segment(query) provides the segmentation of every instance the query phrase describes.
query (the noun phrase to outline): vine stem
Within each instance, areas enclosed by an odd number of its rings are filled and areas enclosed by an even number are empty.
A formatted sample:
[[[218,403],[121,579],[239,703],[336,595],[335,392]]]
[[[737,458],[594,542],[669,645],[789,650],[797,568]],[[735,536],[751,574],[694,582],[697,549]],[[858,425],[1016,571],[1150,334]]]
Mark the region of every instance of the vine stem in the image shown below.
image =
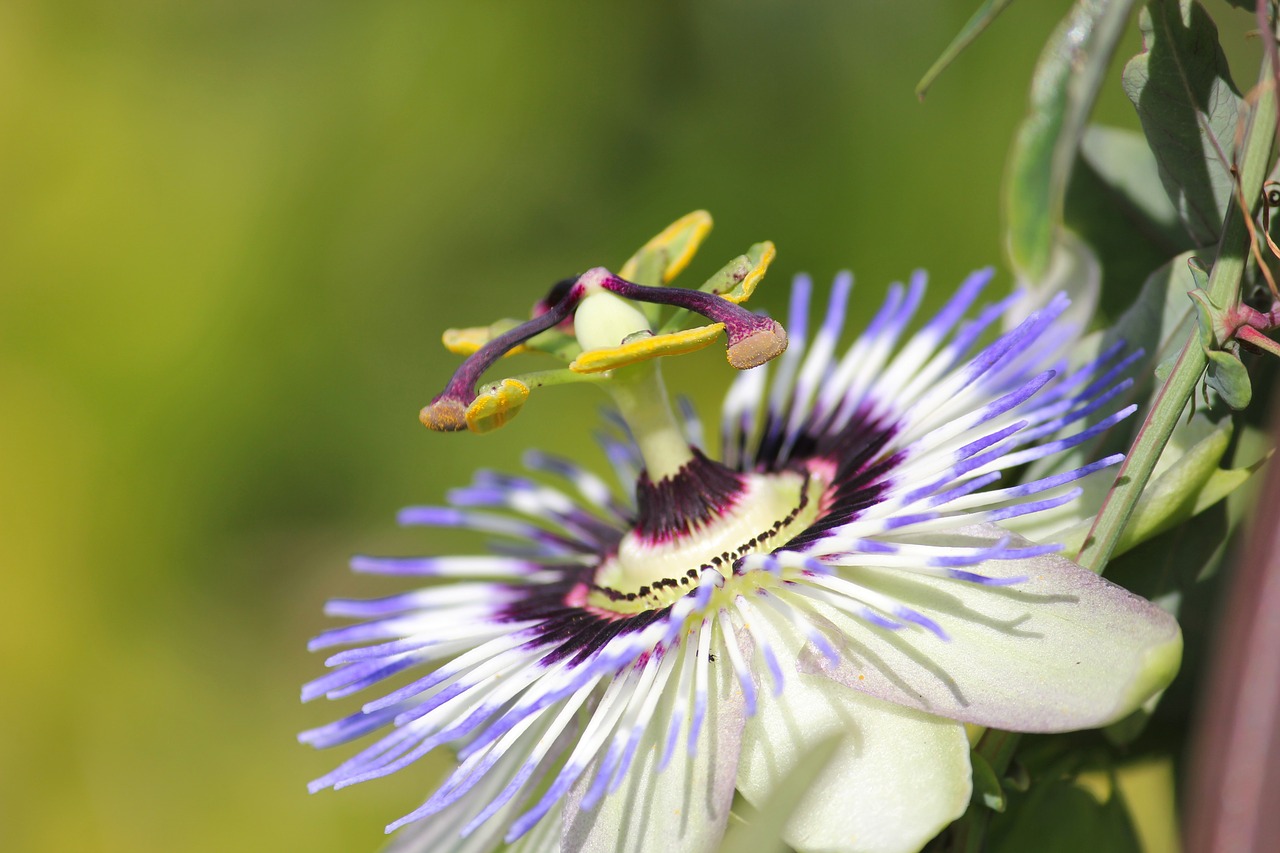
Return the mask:
[[[1172,372],[1162,385],[1076,559],[1082,565],[1100,574],[1104,569],[1168,440],[1193,394],[1208,361],[1201,346],[1197,330],[1190,331]],[[1265,62],[1246,137],[1239,176],[1241,193],[1245,199],[1258,199],[1271,162],[1271,151],[1276,135],[1277,106],[1274,79]],[[1208,285],[1209,298],[1217,305],[1234,306],[1238,301],[1240,286],[1249,252],[1253,211],[1234,203],[1229,210]]]

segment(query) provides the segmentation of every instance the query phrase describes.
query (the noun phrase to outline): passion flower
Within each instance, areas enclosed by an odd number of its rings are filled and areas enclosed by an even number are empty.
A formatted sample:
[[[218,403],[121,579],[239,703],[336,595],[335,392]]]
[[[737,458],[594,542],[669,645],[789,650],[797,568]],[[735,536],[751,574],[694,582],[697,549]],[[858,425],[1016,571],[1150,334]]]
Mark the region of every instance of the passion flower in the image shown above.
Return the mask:
[[[936,315],[908,334],[926,285],[923,273],[892,289],[881,310],[850,348],[836,355],[853,279],[837,277],[820,328],[808,334],[810,281],[796,278],[786,327],[741,308],[774,253],[766,243],[731,263],[698,292],[665,287],[710,227],[705,214],[692,214],[663,232],[615,275],[599,267],[559,285],[535,306],[534,318],[448,334],[451,348],[471,355],[421,417],[432,429],[486,431],[508,423],[536,387],[583,379],[601,383],[618,405],[614,428],[601,439],[621,487],[618,491],[576,462],[530,451],[525,460],[537,479],[482,471],[443,506],[404,509],[401,524],[461,528],[496,537],[485,553],[464,556],[356,557],[355,571],[432,578],[433,585],[385,599],[330,601],[328,614],[365,620],[318,636],[311,648],[349,647],[327,659],[332,671],[304,687],[303,700],[351,696],[401,673],[422,672],[345,719],[301,735],[304,742],[326,748],[381,731],[379,739],[310,786],[339,788],[394,773],[441,746],[457,751],[458,767],[422,805],[387,828],[403,828],[396,850],[474,850],[714,850],[723,834],[735,790],[758,805],[812,745],[845,734],[785,832],[798,851],[914,851],[965,810],[971,787],[965,723],[1035,733],[1095,727],[1120,719],[1169,683],[1180,661],[1181,633],[1168,614],[1055,553],[1059,546],[1028,541],[1001,527],[1003,521],[1073,502],[1075,481],[1120,460],[1115,455],[1058,476],[1000,486],[1027,463],[1081,444],[1132,412],[1114,404],[1128,386],[1123,346],[1073,370],[1063,367],[1074,333],[1058,321],[1067,301],[1060,297],[1003,335],[992,332],[1005,301],[972,310],[992,272],[974,273]],[[723,330],[738,377],[724,400],[718,458],[703,450],[702,427],[689,406],[677,417],[663,387],[658,358],[711,344]],[[570,367],[477,385],[499,358],[517,347],[555,353]],[[712,324],[684,330],[693,313]],[[656,305],[678,309],[665,323]]]

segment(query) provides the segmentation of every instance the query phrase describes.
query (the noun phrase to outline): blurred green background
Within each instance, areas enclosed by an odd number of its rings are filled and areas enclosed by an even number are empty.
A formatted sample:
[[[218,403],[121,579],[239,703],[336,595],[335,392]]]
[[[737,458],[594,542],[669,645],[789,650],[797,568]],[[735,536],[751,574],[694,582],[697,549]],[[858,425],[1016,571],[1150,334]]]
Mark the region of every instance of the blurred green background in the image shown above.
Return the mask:
[[[313,753],[293,736],[357,706],[300,706],[298,686],[323,670],[304,642],[323,627],[326,596],[382,594],[401,585],[347,574],[352,551],[425,553],[472,547],[446,533],[396,531],[393,512],[403,504],[437,501],[479,464],[511,469],[532,444],[604,465],[584,439],[601,401],[590,388],[539,392],[512,426],[488,436],[427,434],[415,417],[457,364],[438,344],[441,330],[522,313],[553,281],[599,263],[614,267],[674,217],[703,206],[719,224],[686,278],[695,283],[757,239],[774,239],[780,255],[757,303],[780,313],[789,275],[806,269],[823,281],[847,266],[860,276],[855,311],[865,317],[890,281],[921,265],[933,271],[936,300],[970,268],[1002,261],[999,191],[1007,143],[1024,112],[1034,58],[1069,1],[1016,3],[920,104],[911,89],[977,2],[539,2],[227,2],[189,4],[125,1],[0,3],[0,537],[5,589],[0,621],[0,849],[18,851],[376,850],[385,823],[414,807],[440,769],[427,762],[392,779],[310,797],[303,787],[346,753]],[[697,389],[707,415],[731,377],[712,349],[670,371],[676,389]],[[1102,97],[1100,120],[1137,127],[1129,104],[1113,82]],[[1214,3],[1226,40],[1250,20]]]

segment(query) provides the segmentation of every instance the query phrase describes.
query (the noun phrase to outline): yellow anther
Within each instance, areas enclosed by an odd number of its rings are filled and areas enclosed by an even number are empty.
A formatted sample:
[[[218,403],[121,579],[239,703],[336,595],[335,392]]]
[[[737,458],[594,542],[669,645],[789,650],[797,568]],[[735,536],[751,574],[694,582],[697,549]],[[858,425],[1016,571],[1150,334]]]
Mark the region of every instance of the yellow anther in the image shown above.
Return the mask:
[[[702,209],[683,216],[650,240],[624,264],[618,274],[621,278],[640,284],[651,286],[668,283],[685,268],[712,227],[713,223],[710,214]]]
[[[467,408],[465,412],[466,427],[472,432],[483,433],[495,430],[514,418],[529,396],[530,391],[527,385],[515,379],[507,378],[494,385],[483,389]]]
[[[776,248],[772,242],[766,241],[751,246],[747,253],[737,259],[723,272],[730,272],[729,280],[725,284],[732,284],[726,291],[720,292],[713,287],[710,291],[735,304],[740,304],[748,300],[765,274],[769,266],[776,256]]]
[[[442,344],[452,353],[466,357],[471,356],[492,339],[519,325],[519,321],[504,318],[487,327],[458,328],[446,330],[442,336]],[[536,352],[552,355],[570,361],[580,350],[573,337],[559,330],[551,329],[533,337],[503,354],[504,358],[511,355]]]
[[[682,331],[639,338],[616,347],[592,350],[581,354],[569,365],[569,369],[578,373],[600,373],[658,357],[680,355],[702,349],[716,340],[724,329],[723,322]]]
[[[442,336],[442,344],[452,353],[463,356],[471,356],[494,337],[518,325],[518,320],[501,320],[488,327],[474,327],[447,329]],[[518,345],[505,354],[510,355],[530,351],[523,345]]]

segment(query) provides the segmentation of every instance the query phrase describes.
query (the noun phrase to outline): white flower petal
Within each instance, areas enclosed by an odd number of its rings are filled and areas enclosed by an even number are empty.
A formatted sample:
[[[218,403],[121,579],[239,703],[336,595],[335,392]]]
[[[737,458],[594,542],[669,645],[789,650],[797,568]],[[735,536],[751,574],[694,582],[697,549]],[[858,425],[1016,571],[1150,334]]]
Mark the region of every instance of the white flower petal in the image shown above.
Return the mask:
[[[565,798],[562,849],[568,853],[644,853],[650,851],[701,853],[716,850],[725,831],[732,803],[744,720],[742,691],[724,654],[723,643],[712,644],[712,654],[725,663],[713,664],[707,706],[692,756],[688,747],[690,713],[684,713],[677,743],[665,768],[658,768],[666,748],[672,714],[681,697],[671,694],[649,725],[627,777],[592,810],[579,808],[594,778],[594,768],[583,776]],[[683,654],[698,654],[695,646],[685,648]]]
[[[992,560],[964,570],[998,580],[1026,577],[1010,586],[990,585],[870,568],[844,569],[840,572],[934,619],[950,639],[910,628],[896,632],[872,628],[823,604],[814,606],[846,639],[840,664],[832,668],[817,652],[805,652],[801,664],[807,672],[823,672],[842,683],[875,696],[962,721],[1004,729],[1035,732],[1062,731],[1102,726],[1124,717],[1172,680],[1180,663],[1182,640],[1177,622],[1166,612],[1059,555],[1048,555],[1022,560]],[[978,525],[949,533],[912,538],[915,542],[958,547],[990,547],[1011,534],[996,525]],[[1030,541],[1012,535],[1009,547],[1031,546]]]
[[[915,853],[942,828],[965,812],[971,793],[969,746],[961,724],[874,699],[818,676],[799,674],[789,678],[780,696],[763,698],[756,715],[747,720],[737,785],[747,800],[759,806],[770,797],[773,788],[811,748],[838,733],[846,734],[788,822],[783,839],[802,853]]]

